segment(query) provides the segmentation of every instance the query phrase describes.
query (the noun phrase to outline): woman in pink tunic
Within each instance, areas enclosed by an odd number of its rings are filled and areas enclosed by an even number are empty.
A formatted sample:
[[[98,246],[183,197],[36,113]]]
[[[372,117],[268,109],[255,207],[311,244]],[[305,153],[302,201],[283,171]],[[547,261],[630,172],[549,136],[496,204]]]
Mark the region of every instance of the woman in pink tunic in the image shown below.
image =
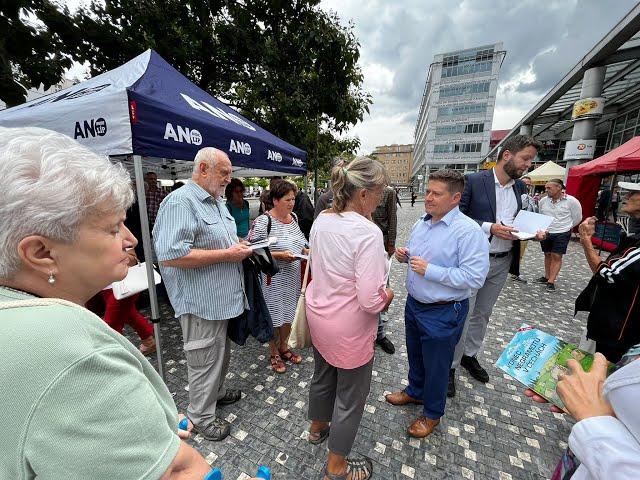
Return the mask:
[[[329,437],[329,451],[324,480],[365,480],[371,477],[372,465],[368,458],[353,459],[348,457],[357,432],[370,386],[374,349],[379,313],[389,305],[393,298],[393,290],[386,288],[387,272],[387,257],[384,249],[382,232],[371,220],[371,215],[381,200],[387,177],[384,167],[378,161],[360,156],[347,165],[336,166],[332,171],[333,206],[319,215],[313,225],[310,236],[313,280],[309,285],[306,295],[306,308],[309,327],[314,346],[315,372],[310,386],[309,405],[309,417],[312,422],[309,433],[309,441],[317,445]]]

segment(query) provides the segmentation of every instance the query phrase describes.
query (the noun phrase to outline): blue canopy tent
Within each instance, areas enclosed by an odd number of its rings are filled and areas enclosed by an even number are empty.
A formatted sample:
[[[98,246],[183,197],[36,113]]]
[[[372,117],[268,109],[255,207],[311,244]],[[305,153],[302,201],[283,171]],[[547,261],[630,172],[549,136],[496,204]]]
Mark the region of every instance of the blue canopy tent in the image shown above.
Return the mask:
[[[122,66],[61,91],[0,112],[0,127],[40,127],[60,132],[67,135],[95,151],[121,160],[134,171],[141,219],[143,245],[146,258],[153,258],[143,181],[143,159],[149,165],[171,165],[170,171],[176,172],[176,165],[182,165],[184,173],[192,171],[190,165],[198,150],[206,146],[215,147],[229,154],[236,176],[306,175],[306,152],[284,141],[243,117],[230,107],[199,88],[176,70],[153,50],[148,50]],[[159,309],[153,279],[152,263],[146,262],[153,321],[159,320]],[[155,335],[158,346],[158,365],[160,374],[164,377],[159,330],[154,322]]]

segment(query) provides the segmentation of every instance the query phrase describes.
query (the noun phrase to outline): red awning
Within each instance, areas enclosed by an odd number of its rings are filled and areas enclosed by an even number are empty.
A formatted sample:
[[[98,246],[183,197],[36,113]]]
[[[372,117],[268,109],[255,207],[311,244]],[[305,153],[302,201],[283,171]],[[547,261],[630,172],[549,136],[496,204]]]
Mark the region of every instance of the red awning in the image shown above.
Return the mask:
[[[597,194],[601,184],[601,177],[615,174],[640,172],[640,136],[631,139],[617,148],[596,159],[574,167],[570,168],[567,180],[567,193],[577,198],[581,202],[584,218],[594,215]]]

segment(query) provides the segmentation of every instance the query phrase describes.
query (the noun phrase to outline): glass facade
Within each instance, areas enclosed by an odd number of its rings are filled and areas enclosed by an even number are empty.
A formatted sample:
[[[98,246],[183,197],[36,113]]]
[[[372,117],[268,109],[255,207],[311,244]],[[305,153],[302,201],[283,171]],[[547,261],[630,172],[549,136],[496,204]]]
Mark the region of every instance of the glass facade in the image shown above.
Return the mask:
[[[438,117],[451,116],[474,114],[486,114],[487,104],[485,103],[480,103],[478,104],[473,104],[459,105],[440,107],[438,109]]]
[[[460,85],[456,85],[444,86],[440,88],[440,98],[468,95],[482,93],[488,93],[490,88],[490,82],[480,82],[468,83]]]
[[[442,68],[442,77],[445,78],[482,72],[491,72],[493,62],[489,61],[487,62],[476,63],[461,65],[452,67]]]
[[[438,144],[434,145],[434,153],[473,153],[481,151],[482,143],[480,142],[474,142],[472,143],[456,143]]]
[[[613,122],[607,147],[607,151],[614,149],[623,144],[635,136],[640,135],[640,128],[639,109],[635,109],[616,118]]]
[[[436,127],[436,136],[440,136],[460,134],[477,133],[482,133],[484,130],[484,123],[471,123],[467,124],[462,124],[454,125],[440,126]]]

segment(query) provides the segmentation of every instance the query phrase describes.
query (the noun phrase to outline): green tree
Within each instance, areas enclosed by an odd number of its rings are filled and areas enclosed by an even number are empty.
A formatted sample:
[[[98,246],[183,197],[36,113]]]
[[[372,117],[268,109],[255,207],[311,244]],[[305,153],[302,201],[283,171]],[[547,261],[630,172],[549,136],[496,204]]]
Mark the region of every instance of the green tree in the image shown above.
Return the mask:
[[[17,105],[25,101],[28,89],[42,86],[46,89],[60,82],[63,77],[64,70],[70,67],[72,63],[68,45],[77,42],[77,30],[67,8],[46,0],[3,0],[0,5],[0,98],[8,107]]]
[[[123,0],[94,1],[89,7],[79,10],[75,20],[84,37],[75,46],[78,59],[89,62],[94,74],[116,67],[148,48],[153,48],[169,62],[203,89],[226,100],[243,114],[278,136],[308,152],[310,168],[327,169],[334,152],[357,149],[358,139],[343,137],[350,126],[362,119],[372,99],[362,88],[363,77],[358,65],[359,45],[353,31],[353,25],[342,26],[336,14],[323,11],[319,6],[319,0]]]

